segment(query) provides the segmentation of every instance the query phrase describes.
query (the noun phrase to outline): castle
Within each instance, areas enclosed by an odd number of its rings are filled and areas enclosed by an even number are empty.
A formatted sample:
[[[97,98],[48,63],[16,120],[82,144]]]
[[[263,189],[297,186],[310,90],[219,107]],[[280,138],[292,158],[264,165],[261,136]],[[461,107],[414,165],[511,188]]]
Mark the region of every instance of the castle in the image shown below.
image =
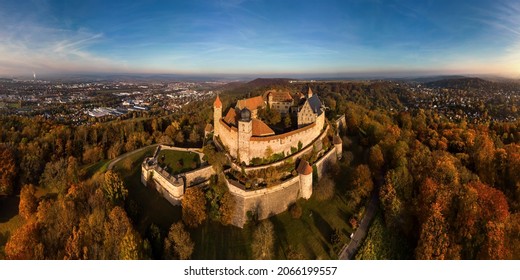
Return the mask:
[[[218,138],[233,158],[245,165],[249,165],[254,158],[263,158],[272,154],[290,155],[298,145],[305,147],[314,141],[319,135],[324,127],[325,121],[325,116],[320,99],[309,87],[306,96],[300,93],[293,97],[286,91],[268,91],[263,95],[241,100],[239,100],[234,108],[230,108],[222,118],[222,103],[218,95],[214,103],[214,136]],[[282,134],[277,134],[258,117],[258,111],[267,107],[278,112],[282,115],[296,120],[296,129]]]
[[[313,187],[329,166],[342,156],[342,142],[339,136],[335,135],[325,118],[324,108],[318,96],[309,88],[305,94],[299,93],[291,95],[288,91],[278,90],[269,90],[262,95],[240,100],[223,115],[223,105],[218,94],[214,102],[213,138],[215,146],[226,154],[231,161],[231,167],[225,171],[225,183],[235,200],[235,215],[232,222],[234,226],[242,227],[253,213],[258,219],[264,219],[287,210],[289,206],[301,198],[308,199],[312,196]],[[156,189],[173,204],[181,203],[185,188],[206,186],[211,176],[215,175],[214,169],[208,165],[173,177],[158,166],[156,157],[159,149],[179,149],[171,147],[159,146],[153,157],[148,158],[143,162],[141,180],[145,185],[152,179]],[[260,118],[261,110],[273,110],[285,118],[291,118],[291,127],[271,127]],[[268,178],[255,177],[267,170],[278,170],[283,176],[273,184],[262,187],[252,187],[251,181],[267,181]],[[336,121],[338,126],[345,121],[344,116]],[[265,160],[275,155],[274,160]]]

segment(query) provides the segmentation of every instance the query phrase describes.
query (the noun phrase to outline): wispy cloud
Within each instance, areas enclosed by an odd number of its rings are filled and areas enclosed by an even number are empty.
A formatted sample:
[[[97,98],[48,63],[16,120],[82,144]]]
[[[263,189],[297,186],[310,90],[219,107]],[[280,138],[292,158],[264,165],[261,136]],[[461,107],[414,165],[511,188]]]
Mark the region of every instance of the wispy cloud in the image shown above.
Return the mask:
[[[91,32],[84,29],[79,30],[56,28],[42,25],[33,18],[29,18],[21,21],[4,17],[0,22],[3,27],[0,32],[0,74],[7,75],[32,75],[33,71],[40,73],[87,72],[121,70],[125,68],[124,64],[96,54],[89,49],[103,40],[103,34]]]

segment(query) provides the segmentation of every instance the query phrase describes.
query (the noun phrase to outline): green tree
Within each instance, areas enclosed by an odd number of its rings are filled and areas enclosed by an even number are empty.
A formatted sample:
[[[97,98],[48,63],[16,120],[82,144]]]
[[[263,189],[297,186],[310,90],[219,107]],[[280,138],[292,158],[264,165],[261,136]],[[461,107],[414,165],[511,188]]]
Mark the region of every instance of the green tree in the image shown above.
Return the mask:
[[[111,170],[109,170],[104,174],[103,190],[107,199],[114,205],[122,205],[124,202],[128,194],[128,191],[125,186],[123,181],[117,173]]]

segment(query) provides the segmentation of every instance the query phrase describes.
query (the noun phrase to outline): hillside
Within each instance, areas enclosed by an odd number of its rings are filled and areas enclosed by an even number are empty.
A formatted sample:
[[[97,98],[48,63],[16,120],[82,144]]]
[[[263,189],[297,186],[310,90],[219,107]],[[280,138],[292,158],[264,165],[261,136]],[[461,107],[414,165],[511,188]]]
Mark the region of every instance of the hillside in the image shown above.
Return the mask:
[[[454,79],[444,79],[436,81],[424,83],[425,87],[436,88],[442,88],[463,89],[477,89],[490,88],[495,86],[495,83],[479,78],[456,78]]]

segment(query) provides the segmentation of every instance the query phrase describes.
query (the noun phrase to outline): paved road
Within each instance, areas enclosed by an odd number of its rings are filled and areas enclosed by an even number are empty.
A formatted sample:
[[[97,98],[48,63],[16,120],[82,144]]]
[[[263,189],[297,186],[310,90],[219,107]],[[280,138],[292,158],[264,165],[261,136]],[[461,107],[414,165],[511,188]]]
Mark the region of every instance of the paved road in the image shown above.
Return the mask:
[[[339,260],[348,260],[352,259],[357,251],[361,245],[368,232],[369,226],[376,214],[378,207],[378,192],[376,187],[372,194],[364,216],[359,226],[355,232],[350,242],[345,246],[343,248],[339,255]]]
[[[107,170],[111,170],[115,164],[119,162],[121,160],[129,156],[139,152],[150,147],[153,147],[158,145],[159,144],[155,144],[147,146],[146,146],[136,150],[123,154],[112,160],[109,164],[107,168]]]

